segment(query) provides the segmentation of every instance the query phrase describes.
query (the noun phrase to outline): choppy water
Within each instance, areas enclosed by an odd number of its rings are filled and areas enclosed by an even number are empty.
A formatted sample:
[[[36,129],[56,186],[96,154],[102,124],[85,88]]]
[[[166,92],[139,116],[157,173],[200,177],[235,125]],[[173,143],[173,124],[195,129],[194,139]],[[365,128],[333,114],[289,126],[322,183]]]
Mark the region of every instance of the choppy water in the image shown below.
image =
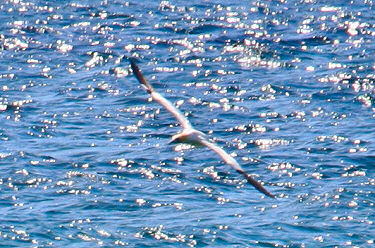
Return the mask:
[[[370,247],[374,246],[375,160],[374,130],[375,11],[372,1],[169,1],[33,1],[14,0],[0,2],[0,247],[306,247]],[[168,144],[170,136],[180,129],[171,115],[152,102],[131,73],[128,61],[121,55],[138,57],[140,67],[157,89],[175,103],[186,113],[196,128],[210,134],[270,191],[278,196],[277,200],[266,198],[245,182],[242,177],[221,162],[216,154],[204,148],[186,150]]]

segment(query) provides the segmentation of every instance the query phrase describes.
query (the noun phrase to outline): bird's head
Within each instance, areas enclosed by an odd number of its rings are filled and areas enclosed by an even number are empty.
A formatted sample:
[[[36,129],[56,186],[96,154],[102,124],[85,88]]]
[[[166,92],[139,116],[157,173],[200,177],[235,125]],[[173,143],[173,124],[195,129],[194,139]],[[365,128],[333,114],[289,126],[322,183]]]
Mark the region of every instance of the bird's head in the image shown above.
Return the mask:
[[[169,140],[169,144],[183,143],[184,141],[184,136],[180,133],[173,135],[170,141]]]

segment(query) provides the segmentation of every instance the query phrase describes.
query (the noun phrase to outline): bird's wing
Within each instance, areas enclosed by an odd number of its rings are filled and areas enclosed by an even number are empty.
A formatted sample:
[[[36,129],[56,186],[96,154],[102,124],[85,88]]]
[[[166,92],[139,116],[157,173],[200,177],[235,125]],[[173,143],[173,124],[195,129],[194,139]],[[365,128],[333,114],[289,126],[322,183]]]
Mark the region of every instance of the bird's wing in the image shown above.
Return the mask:
[[[247,174],[234,158],[232,157],[225,151],[221,148],[215,144],[210,142],[203,138],[200,142],[205,146],[209,148],[218,154],[224,161],[224,162],[243,175],[248,181],[251,185],[252,185],[259,191],[270,197],[275,198],[275,196],[269,192],[257,181]]]
[[[131,67],[136,77],[141,84],[145,86],[148,92],[150,93],[151,97],[161,105],[175,117],[178,121],[179,122],[183,129],[191,129],[192,127],[189,121],[172,103],[160,94],[157,92],[155,90],[152,86],[146,79],[141,72],[134,59],[130,57]]]

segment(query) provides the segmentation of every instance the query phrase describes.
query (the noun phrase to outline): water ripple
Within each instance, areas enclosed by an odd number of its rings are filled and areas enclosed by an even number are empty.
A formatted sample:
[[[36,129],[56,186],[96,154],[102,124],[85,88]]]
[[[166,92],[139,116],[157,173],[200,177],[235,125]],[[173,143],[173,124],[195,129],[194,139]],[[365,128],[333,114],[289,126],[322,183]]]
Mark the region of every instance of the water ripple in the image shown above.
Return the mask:
[[[332,247],[337,246],[370,247],[374,244],[372,210],[374,206],[373,144],[372,140],[375,96],[374,53],[375,22],[372,1],[331,2],[323,1],[258,1],[243,3],[236,1],[147,1],[143,2],[97,1],[64,2],[11,0],[0,3],[1,32],[0,38],[0,185],[2,213],[0,228],[0,243],[7,247],[31,246],[40,247],[72,246],[83,247],[153,246],[178,247],[226,246],[231,247]],[[234,156],[243,167],[279,198],[275,201],[265,198],[256,192],[234,171],[220,161],[216,154],[204,148],[168,145],[169,137],[180,129],[172,116],[149,98],[133,76],[127,60],[129,56],[138,58],[143,72],[156,88],[179,108],[197,128],[214,137],[216,142]]]

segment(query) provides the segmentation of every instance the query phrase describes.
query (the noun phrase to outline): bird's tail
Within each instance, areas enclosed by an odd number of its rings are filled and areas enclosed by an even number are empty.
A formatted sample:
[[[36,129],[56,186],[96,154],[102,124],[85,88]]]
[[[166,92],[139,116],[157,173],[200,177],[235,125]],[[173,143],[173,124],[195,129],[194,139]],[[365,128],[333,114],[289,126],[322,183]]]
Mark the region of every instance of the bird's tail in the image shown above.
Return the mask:
[[[150,83],[148,82],[141,72],[139,68],[135,62],[135,59],[133,58],[129,58],[133,72],[140,83],[145,86],[148,92],[150,93],[154,91],[154,89]]]

